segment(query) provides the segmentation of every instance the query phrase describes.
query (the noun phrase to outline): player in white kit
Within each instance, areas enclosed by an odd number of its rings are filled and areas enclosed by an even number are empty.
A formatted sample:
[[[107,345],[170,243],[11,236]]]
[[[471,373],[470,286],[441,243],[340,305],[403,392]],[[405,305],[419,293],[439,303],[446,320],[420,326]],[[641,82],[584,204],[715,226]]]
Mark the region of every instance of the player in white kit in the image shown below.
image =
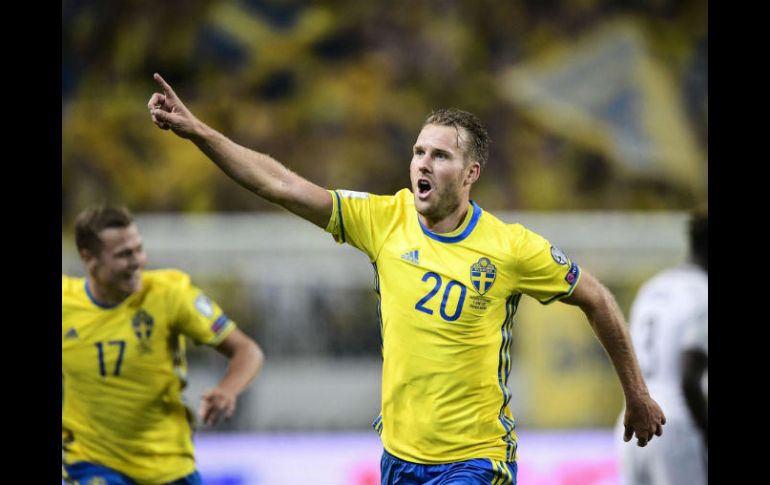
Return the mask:
[[[707,312],[705,318],[698,318],[690,321],[685,331],[682,360],[682,379],[681,384],[687,406],[695,422],[701,433],[706,452],[708,451],[708,317]],[[701,246],[694,248],[693,252],[701,261],[700,265],[707,271],[707,243],[708,221],[707,215],[693,219],[690,229],[692,240]]]
[[[697,407],[706,400],[690,400],[690,405],[697,408],[692,412],[683,391],[684,373],[683,365],[685,352],[695,346],[702,351],[705,334],[707,356],[708,293],[707,258],[707,214],[694,214],[690,222],[690,258],[687,263],[661,272],[643,285],[632,306],[629,320],[630,332],[637,356],[651,395],[666,413],[667,433],[644,448],[619,446],[622,485],[702,485],[707,483],[706,432],[704,427],[705,406]],[[622,436],[622,412],[617,433]],[[696,370],[704,370],[700,364]]]

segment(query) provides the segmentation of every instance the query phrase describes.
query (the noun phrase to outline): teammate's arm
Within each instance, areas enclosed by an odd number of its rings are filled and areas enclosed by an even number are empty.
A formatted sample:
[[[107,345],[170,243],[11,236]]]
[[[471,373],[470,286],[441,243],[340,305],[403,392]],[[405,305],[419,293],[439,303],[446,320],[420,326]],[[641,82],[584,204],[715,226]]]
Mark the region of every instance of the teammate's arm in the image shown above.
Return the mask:
[[[282,206],[288,210],[323,228],[328,224],[333,206],[331,195],[325,189],[302,178],[268,155],[254,151],[237,144],[196,118],[181,101],[172,89],[158,73],[153,76],[163,89],[163,93],[153,93],[148,104],[153,122],[160,128],[166,130],[170,129],[179,136],[190,140],[222,170],[230,177],[248,190],[269,201]]]
[[[622,313],[610,291],[595,278],[583,270],[580,280],[569,297],[565,297],[562,301],[569,304],[579,306],[588,319],[594,332],[608,354],[618,375],[625,395],[626,407],[624,422],[625,429],[624,441],[630,441],[635,433],[638,445],[644,447],[654,435],[661,436],[662,426],[666,422],[664,414],[658,405],[650,396],[639,367],[626,327]]]
[[[682,354],[682,365],[683,371],[681,384],[686,404],[697,426],[701,431],[706,447],[708,446],[708,413],[706,400],[701,387],[701,380],[708,367],[708,357],[704,352],[698,349],[690,348],[692,349],[685,349]]]
[[[225,375],[216,387],[207,391],[202,395],[199,414],[204,423],[211,425],[216,424],[221,417],[229,418],[235,413],[237,396],[244,390],[259,372],[264,362],[264,355],[257,343],[240,330],[236,328],[215,348],[229,359],[229,364]]]

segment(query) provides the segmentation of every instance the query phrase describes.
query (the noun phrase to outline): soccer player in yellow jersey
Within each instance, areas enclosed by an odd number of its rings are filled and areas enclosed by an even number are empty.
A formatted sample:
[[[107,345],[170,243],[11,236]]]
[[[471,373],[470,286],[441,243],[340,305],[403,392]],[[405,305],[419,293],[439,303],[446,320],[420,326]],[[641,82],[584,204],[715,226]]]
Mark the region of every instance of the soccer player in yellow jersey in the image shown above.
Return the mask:
[[[516,484],[516,439],[507,383],[510,371],[511,320],[521,295],[527,294],[545,304],[557,300],[581,307],[616,368],[626,398],[625,441],[636,435],[639,447],[663,432],[664,414],[648,393],[625,328],[623,317],[609,290],[542,237],[517,224],[506,225],[470,200],[470,191],[487,160],[489,136],[474,115],[458,110],[437,110],[429,116],[417,138],[410,167],[411,190],[405,189],[390,197],[340,190],[328,191],[300,177],[269,156],[238,145],[196,118],[158,74],[154,75],[163,92],[152,94],[148,106],[154,124],[191,141],[237,183],[330,232],[338,242],[350,244],[367,254],[375,267],[375,290],[379,296],[383,362],[381,413],[373,423],[385,446],[381,462],[382,485]]]
[[[198,344],[213,346],[230,360],[227,371],[220,383],[202,396],[199,414],[205,424],[213,424],[234,414],[237,397],[255,377],[262,366],[263,354],[257,344],[236,327],[219,306],[192,284],[188,275],[178,270],[143,271],[146,257],[141,236],[129,212],[122,208],[96,207],[81,212],[76,221],[75,233],[77,248],[87,271],[84,279],[62,275],[62,373],[63,377],[62,440],[63,477],[68,483],[117,485],[150,484],[192,485],[202,483],[195,464],[192,439],[193,414],[181,399],[186,378],[185,335]]]

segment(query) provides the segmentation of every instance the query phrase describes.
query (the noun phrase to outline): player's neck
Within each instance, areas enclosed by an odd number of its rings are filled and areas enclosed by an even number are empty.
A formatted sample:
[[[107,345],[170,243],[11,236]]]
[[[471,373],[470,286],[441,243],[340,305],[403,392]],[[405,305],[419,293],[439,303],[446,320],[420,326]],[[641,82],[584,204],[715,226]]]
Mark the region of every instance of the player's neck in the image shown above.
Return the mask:
[[[449,233],[455,230],[461,226],[467,215],[470,205],[468,199],[464,199],[452,212],[441,217],[432,218],[428,216],[418,213],[418,216],[424,227],[434,233],[441,234]]]
[[[115,306],[121,303],[130,295],[120,291],[113,291],[96,283],[94,279],[89,275],[86,281],[87,289],[92,299],[97,303],[104,306]]]

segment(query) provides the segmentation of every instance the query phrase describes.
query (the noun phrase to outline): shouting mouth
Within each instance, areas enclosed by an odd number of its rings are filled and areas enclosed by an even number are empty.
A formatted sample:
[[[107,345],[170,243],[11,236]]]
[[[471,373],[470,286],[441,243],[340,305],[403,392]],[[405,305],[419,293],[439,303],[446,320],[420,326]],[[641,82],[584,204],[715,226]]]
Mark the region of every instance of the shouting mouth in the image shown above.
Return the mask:
[[[426,179],[420,178],[417,183],[417,195],[420,200],[426,200],[433,191],[432,183]]]

